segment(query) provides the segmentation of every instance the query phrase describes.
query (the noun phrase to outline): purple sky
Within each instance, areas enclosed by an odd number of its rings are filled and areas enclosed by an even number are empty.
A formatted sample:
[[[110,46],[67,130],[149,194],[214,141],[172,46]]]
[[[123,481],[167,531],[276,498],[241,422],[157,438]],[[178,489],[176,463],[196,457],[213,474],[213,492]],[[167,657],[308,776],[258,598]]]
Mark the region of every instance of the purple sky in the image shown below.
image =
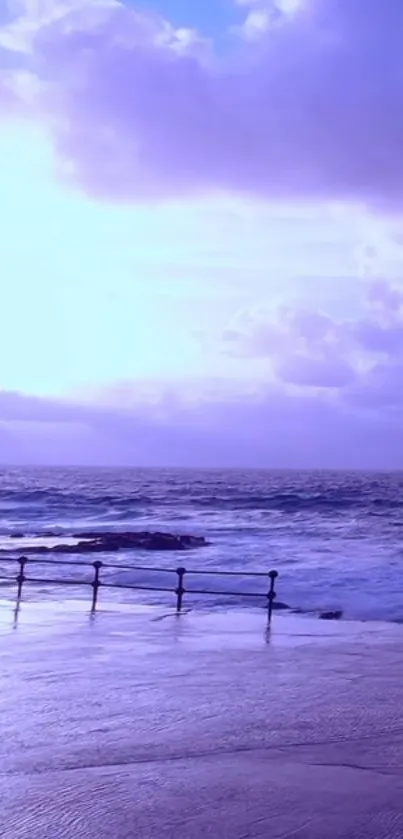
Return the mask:
[[[3,294],[0,343],[0,461],[14,463],[301,467],[403,468],[403,56],[403,2],[397,0],[141,0],[12,0],[0,14],[0,181]]]

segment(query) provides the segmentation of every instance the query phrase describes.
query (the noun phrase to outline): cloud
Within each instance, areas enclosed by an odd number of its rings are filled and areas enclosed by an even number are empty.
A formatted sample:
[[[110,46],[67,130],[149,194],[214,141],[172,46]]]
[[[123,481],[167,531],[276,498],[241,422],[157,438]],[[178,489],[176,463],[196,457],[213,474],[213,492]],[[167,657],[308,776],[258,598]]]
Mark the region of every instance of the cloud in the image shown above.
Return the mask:
[[[7,120],[18,114],[21,108],[22,98],[17,88],[18,83],[16,74],[8,72],[0,73],[0,121]]]
[[[128,394],[130,383],[125,384],[125,406],[120,405],[116,385],[111,389],[116,403],[106,397],[97,406],[34,398],[15,393],[0,394],[0,460],[3,464],[145,466],[292,468],[403,468],[402,384],[399,391],[400,412],[391,409],[393,381],[403,382],[402,369],[395,368],[395,380],[373,372],[373,382],[362,381],[362,392],[349,401],[304,391],[290,393],[277,386],[267,386],[254,394],[227,392],[221,397],[216,383],[199,396],[199,401],[189,406],[184,383],[173,389],[168,402],[161,391],[162,413],[157,402],[152,405],[139,402],[137,384],[132,382],[133,400],[129,408]],[[375,413],[369,395],[375,384],[378,389],[376,398],[385,410]]]
[[[275,310],[261,309],[239,312],[233,323],[223,333],[223,351],[235,357],[257,358],[269,360],[277,380],[303,387],[341,389],[366,375],[372,390],[370,372],[379,365],[385,366],[403,363],[403,296],[400,290],[382,281],[375,281],[366,286],[365,306],[363,315],[354,319],[336,320],[324,312],[293,307],[281,307]]]
[[[284,382],[304,387],[325,388],[342,388],[354,379],[355,375],[353,367],[341,358],[333,357],[316,358],[300,354],[296,354],[278,362],[276,369],[277,376]]]
[[[387,421],[391,417],[396,417],[402,422],[403,400],[403,356],[401,361],[393,360],[377,363],[354,381],[343,393],[343,400],[350,408],[369,411]]]
[[[382,308],[395,312],[403,308],[403,292],[398,288],[392,286],[383,280],[378,280],[371,283],[368,292],[368,299],[375,307],[379,306]]]
[[[52,422],[50,423],[77,421],[77,410],[74,405],[65,402],[28,395],[18,392],[1,390],[0,393],[0,421],[3,422]],[[79,419],[83,419],[83,412],[80,406],[78,415]]]
[[[34,21],[21,18],[2,40],[30,54],[31,66],[43,82],[42,94],[34,99],[39,117],[47,122],[62,161],[64,178],[92,195],[111,200],[137,200],[213,191],[247,193],[269,199],[342,199],[401,208],[403,201],[403,176],[401,164],[403,94],[401,40],[403,5],[400,0],[304,0],[293,14],[284,15],[280,26],[270,27],[251,48],[245,43],[229,56],[215,57],[203,49],[196,33],[174,27],[138,7],[126,6],[116,0],[49,3],[52,13]],[[254,4],[245,14],[262,13],[265,4]]]
[[[299,10],[302,0],[236,0],[236,4],[247,11],[246,18],[242,25],[235,27],[235,32],[248,41],[256,41],[261,39],[262,35],[273,29],[276,26],[284,24],[289,16],[294,14]]]
[[[390,357],[403,356],[403,322],[383,325],[369,320],[363,320],[357,322],[351,329],[353,335],[358,346],[371,353],[380,353]]]

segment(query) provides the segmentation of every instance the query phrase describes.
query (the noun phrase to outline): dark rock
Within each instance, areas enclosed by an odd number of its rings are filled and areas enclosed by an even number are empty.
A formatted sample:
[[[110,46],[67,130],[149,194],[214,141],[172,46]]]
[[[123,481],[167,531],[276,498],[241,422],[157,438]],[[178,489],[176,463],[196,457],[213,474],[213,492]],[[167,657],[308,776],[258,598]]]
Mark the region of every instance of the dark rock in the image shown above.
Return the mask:
[[[110,552],[117,552],[121,550],[141,549],[152,551],[183,551],[206,546],[207,542],[204,538],[188,535],[176,535],[168,533],[136,532],[81,532],[73,534],[73,538],[79,541],[75,544],[62,544],[53,546],[33,545],[24,547],[24,554],[80,554]],[[0,551],[0,554],[9,553],[9,551]]]
[[[49,531],[41,532],[37,534],[38,536],[48,538],[59,538],[63,536],[69,536],[65,532],[56,530],[51,530]]]
[[[72,546],[68,544],[60,544],[60,545],[53,547],[46,547],[46,551],[48,552],[52,552],[56,551],[58,553],[71,553],[71,550]]]
[[[273,605],[273,610],[280,611],[290,610],[291,607],[284,603],[280,601],[274,600]]]
[[[88,550],[105,551],[117,551],[121,549],[140,549],[160,551],[185,550],[205,546],[208,542],[202,537],[196,537],[188,535],[178,535],[157,532],[153,533],[145,531],[141,532],[110,532],[103,533],[97,532],[86,533],[82,532],[73,534],[73,537],[80,540],[74,550],[81,552],[88,552]]]
[[[324,612],[319,615],[320,619],[325,620],[340,620],[343,616],[343,611],[339,610],[334,610],[336,611],[332,611]]]

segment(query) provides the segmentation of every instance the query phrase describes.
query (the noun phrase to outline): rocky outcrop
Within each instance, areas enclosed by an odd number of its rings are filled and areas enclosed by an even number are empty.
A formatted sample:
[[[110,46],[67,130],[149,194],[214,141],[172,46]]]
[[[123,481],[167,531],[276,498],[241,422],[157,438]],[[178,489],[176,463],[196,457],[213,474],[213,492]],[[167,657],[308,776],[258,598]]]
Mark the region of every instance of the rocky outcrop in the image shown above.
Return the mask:
[[[334,611],[322,612],[319,616],[320,619],[325,620],[340,620],[343,616],[343,612],[340,610],[336,610]]]
[[[288,605],[280,601],[274,600],[272,606],[273,610],[276,611],[290,611],[291,609],[292,608]]]
[[[76,544],[61,544],[53,546],[35,545],[24,546],[23,551],[19,548],[19,553],[23,552],[26,555],[61,554],[108,553],[131,549],[140,549],[150,551],[183,551],[203,547],[208,544],[204,538],[190,535],[176,535],[168,533],[152,532],[145,531],[141,532],[130,532],[83,532],[73,533],[71,537],[78,540]],[[48,532],[42,536],[49,538],[56,537],[60,538],[59,534]],[[1,554],[10,553],[9,551],[0,551]]]

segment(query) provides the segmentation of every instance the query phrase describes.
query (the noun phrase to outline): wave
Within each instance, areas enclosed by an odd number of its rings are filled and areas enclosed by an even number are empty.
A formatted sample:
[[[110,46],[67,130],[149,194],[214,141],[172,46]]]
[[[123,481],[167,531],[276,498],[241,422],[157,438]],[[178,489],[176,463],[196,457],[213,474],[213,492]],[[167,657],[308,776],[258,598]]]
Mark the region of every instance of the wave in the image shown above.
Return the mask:
[[[56,489],[0,490],[0,509],[3,513],[31,507],[37,509],[47,511],[58,509],[62,510],[96,510],[105,514],[120,513],[127,517],[141,509],[165,508],[175,514],[185,505],[195,510],[284,512],[290,514],[309,511],[326,513],[357,509],[375,513],[379,511],[403,509],[403,497],[371,495],[362,492],[348,493],[337,491],[329,491],[313,493],[279,492],[270,493],[237,491],[232,488],[221,494],[200,492],[197,486],[184,496],[182,490],[169,488],[164,492],[163,488],[158,487],[158,492],[148,494],[133,492],[124,496],[118,493],[101,494],[92,490],[85,492],[74,492]]]
[[[3,506],[17,507],[29,505],[39,505],[43,504],[60,505],[64,504],[75,505],[83,504],[88,505],[102,507],[114,506],[118,504],[124,507],[130,504],[137,504],[146,505],[155,503],[155,499],[150,496],[133,494],[125,498],[120,498],[115,494],[101,495],[93,492],[83,493],[76,493],[58,490],[44,490],[12,491],[4,491],[0,490],[0,505]]]

